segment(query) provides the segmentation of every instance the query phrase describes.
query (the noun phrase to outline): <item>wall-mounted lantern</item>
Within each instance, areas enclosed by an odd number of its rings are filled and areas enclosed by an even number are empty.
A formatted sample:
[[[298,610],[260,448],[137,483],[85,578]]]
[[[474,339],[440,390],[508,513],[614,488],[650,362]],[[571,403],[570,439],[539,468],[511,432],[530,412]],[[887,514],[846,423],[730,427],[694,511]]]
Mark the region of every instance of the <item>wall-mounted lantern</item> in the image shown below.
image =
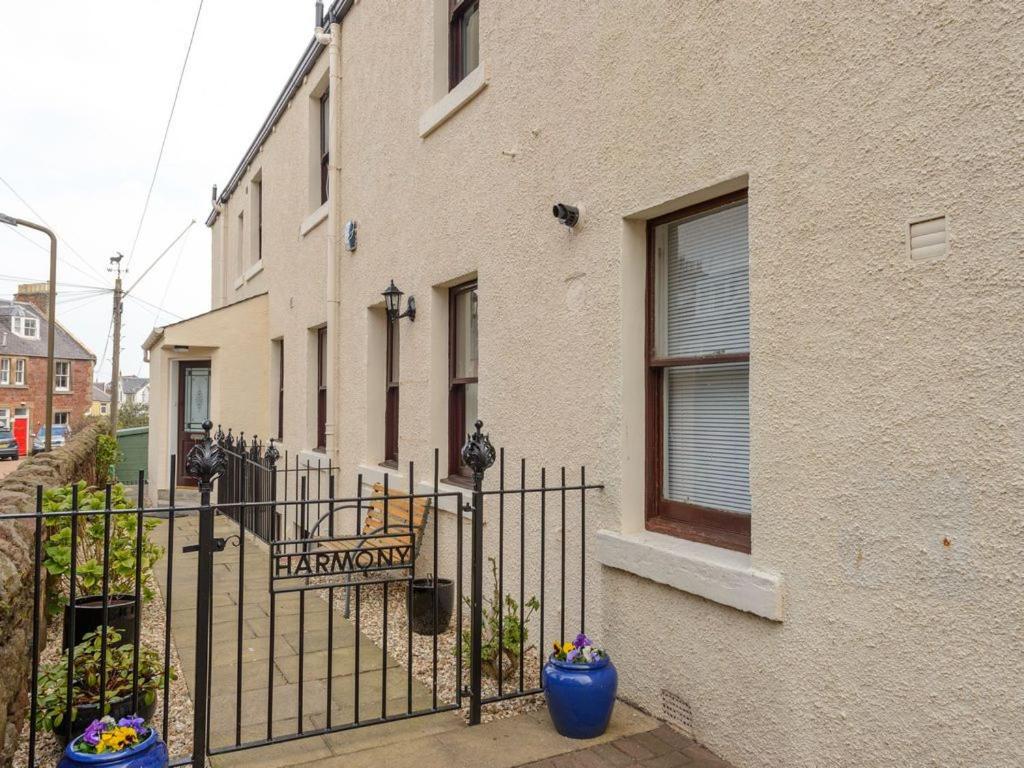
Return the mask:
[[[409,297],[406,303],[406,311],[400,314],[401,304],[401,299],[403,292],[396,287],[392,279],[389,285],[382,294],[384,297],[388,317],[390,321],[395,321],[403,317],[408,317],[411,321],[415,321],[416,309],[415,300],[413,296]]]

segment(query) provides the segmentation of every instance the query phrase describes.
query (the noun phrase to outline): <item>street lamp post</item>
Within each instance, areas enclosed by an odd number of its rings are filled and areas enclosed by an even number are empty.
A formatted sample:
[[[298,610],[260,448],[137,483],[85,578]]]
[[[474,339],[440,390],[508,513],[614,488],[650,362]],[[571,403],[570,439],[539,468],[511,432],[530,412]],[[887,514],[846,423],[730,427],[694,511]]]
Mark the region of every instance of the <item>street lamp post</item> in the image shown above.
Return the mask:
[[[50,452],[53,428],[54,351],[55,344],[57,243],[56,235],[50,229],[41,225],[0,213],[0,223],[12,226],[23,226],[46,234],[50,240],[50,261],[48,303],[47,366],[46,399],[46,415],[45,450]]]

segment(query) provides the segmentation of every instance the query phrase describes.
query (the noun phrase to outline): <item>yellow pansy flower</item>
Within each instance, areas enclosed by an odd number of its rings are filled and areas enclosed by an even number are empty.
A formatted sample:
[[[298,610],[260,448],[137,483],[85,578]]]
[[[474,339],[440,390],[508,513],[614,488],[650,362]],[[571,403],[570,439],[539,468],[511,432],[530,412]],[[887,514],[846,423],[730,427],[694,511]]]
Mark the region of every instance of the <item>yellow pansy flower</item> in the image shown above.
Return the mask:
[[[570,653],[574,649],[574,645],[570,642],[565,642],[562,647],[562,652],[566,654]]]

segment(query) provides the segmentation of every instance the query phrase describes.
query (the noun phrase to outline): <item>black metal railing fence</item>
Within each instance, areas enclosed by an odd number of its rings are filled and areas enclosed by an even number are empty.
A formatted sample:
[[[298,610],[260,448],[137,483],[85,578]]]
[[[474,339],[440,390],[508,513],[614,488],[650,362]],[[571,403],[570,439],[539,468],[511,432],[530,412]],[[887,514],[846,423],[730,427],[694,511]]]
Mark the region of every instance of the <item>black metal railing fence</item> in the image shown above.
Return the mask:
[[[114,509],[115,487],[102,488],[103,503],[84,510],[75,486],[64,510],[44,511],[44,489],[38,489],[36,509],[5,518],[26,521],[36,529],[33,569],[37,577],[50,568],[57,534],[67,545],[66,569],[43,596],[37,583],[32,643],[28,766],[36,767],[39,735],[48,728],[70,739],[83,724],[69,715],[56,723],[40,714],[60,697],[66,714],[95,698],[100,712],[109,705],[110,680],[118,678],[117,703],[133,714],[160,703],[147,717],[166,741],[172,716],[170,689],[175,645],[191,646],[192,743],[177,745],[172,765],[203,765],[206,756],[459,708],[468,700],[470,724],[480,723],[481,707],[491,702],[539,693],[548,640],[586,627],[586,522],[588,493],[603,488],[587,481],[585,466],[571,480],[563,466],[553,478],[545,467],[529,471],[525,459],[508,464],[504,450],[495,451],[478,423],[463,450],[463,460],[473,471],[473,489],[443,491],[435,450],[430,491],[416,492],[416,466],[408,464],[407,487],[396,489],[385,472],[381,488],[368,490],[359,474],[352,497],[338,494],[337,468],[280,455],[275,443],[210,433],[187,457],[185,470],[199,482],[200,503],[178,506],[173,487],[165,507],[146,507],[141,473],[137,500]],[[433,577],[454,569],[456,654],[441,657],[435,624],[427,703],[414,703],[412,597],[418,564]],[[74,604],[84,590],[100,600],[100,630],[86,647],[73,641],[63,655],[62,681],[42,662],[41,614],[47,599]],[[303,666],[315,663],[307,639],[314,593],[326,596],[326,653],[314,657],[326,666],[322,725],[306,726],[311,692]],[[360,640],[367,617],[367,589],[381,589],[379,710],[367,717]],[[493,561],[494,595],[488,616],[504,643],[506,623],[517,620],[523,640],[510,667],[500,646],[495,679],[484,685],[485,626],[484,562]],[[284,637],[294,637],[298,669],[294,707],[274,700],[281,685],[275,663]],[[218,679],[218,702],[230,695],[232,707],[212,706],[214,623],[220,647],[234,648],[233,691],[226,695]],[[113,656],[109,647],[117,643],[111,609],[126,589],[136,600],[131,643]],[[142,600],[156,582],[163,600],[163,631],[157,642],[144,647]],[[265,611],[269,625],[266,660],[247,662],[248,620]],[[236,548],[227,572],[232,590],[227,601],[213,601],[215,556],[230,543]],[[253,689],[265,691],[266,729],[259,735],[244,730],[244,706]],[[404,645],[404,698],[400,707],[389,701],[389,650]],[[340,669],[333,650],[347,620],[356,639],[352,669]],[[405,637],[394,637],[389,594],[404,594]],[[211,743],[213,717],[234,717],[221,743]],[[454,664],[456,685],[448,697],[437,681],[445,664]],[[535,680],[527,668],[526,627],[537,638]],[[246,562],[267,567],[267,579],[247,577]],[[352,689],[340,694],[334,681],[341,675],[352,681]],[[485,489],[485,475],[496,461],[497,480]],[[71,610],[67,628],[74,639],[76,612]],[[91,537],[92,551],[80,547],[82,537]],[[343,609],[335,610],[335,596],[344,593]],[[154,557],[153,542],[158,539],[164,550]],[[434,590],[434,617],[438,617],[438,589]],[[469,528],[468,564],[463,530]],[[195,624],[176,626],[184,615]],[[465,631],[469,654],[461,651]],[[177,477],[172,456],[169,477]],[[454,512],[442,521],[441,508]]]

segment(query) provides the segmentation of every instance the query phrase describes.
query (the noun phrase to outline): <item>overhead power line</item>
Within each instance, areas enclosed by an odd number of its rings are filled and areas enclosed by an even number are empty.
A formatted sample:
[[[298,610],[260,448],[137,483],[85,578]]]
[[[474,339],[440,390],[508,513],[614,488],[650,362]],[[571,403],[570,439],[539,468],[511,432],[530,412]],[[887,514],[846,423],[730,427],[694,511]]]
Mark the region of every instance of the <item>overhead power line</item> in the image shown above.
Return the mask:
[[[194,218],[178,235],[154,260],[135,281],[130,287],[125,290],[125,294],[130,293],[146,276],[159,262],[163,256],[167,254],[180,239],[186,235],[186,234],[196,222]]]
[[[58,232],[3,176],[0,176],[0,181],[13,193],[15,197],[31,211],[36,217],[41,222],[53,231]],[[102,279],[102,274],[95,268],[75,249],[68,243],[66,239],[57,233],[57,238],[61,241],[70,252],[75,255],[90,272],[96,277]],[[46,250],[43,246],[26,237],[16,229],[14,231],[29,241]],[[67,262],[68,266],[80,272],[82,270]]]
[[[153,173],[146,196],[143,208],[125,268],[126,272],[133,258],[146,216],[166,145],[173,117],[180,93],[183,81],[203,6],[203,0],[200,0],[197,10],[192,30],[178,80]]]
[[[131,299],[149,308],[156,310],[159,315],[161,313],[170,315],[175,318],[181,320],[182,316],[142,299],[137,296],[132,295],[128,295],[125,297]]]

